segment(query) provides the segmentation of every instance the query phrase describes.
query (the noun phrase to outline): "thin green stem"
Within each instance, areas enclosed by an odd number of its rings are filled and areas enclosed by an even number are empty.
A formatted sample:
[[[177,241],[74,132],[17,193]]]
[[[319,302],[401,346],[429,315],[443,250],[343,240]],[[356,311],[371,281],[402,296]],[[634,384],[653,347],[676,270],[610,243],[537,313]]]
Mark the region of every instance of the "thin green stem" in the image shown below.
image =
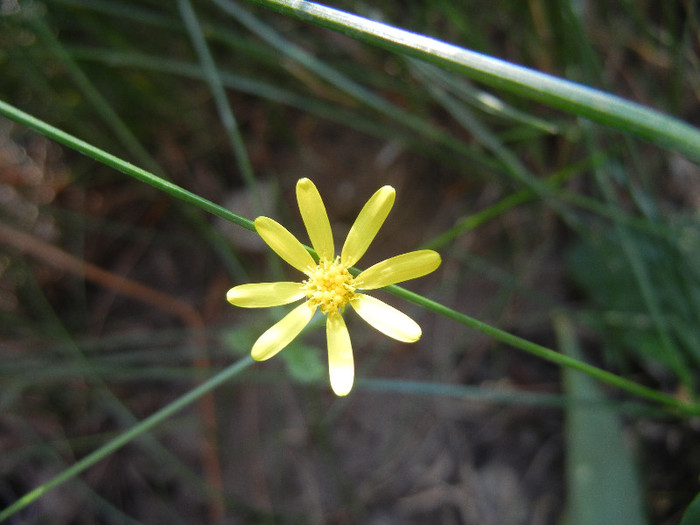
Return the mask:
[[[138,424],[138,419],[113,391],[105,380],[105,374],[112,375],[117,371],[113,363],[101,370],[86,354],[83,348],[73,338],[46,297],[39,283],[27,268],[26,274],[30,276],[27,280],[32,296],[31,310],[41,318],[54,338],[60,340],[60,353],[69,358],[60,362],[66,362],[63,380],[75,380],[78,376],[87,383],[95,394],[101,406],[105,406],[110,414],[114,416],[122,426],[127,427]],[[157,460],[166,465],[165,470],[175,472],[182,477],[193,482],[196,490],[204,494],[209,490],[193,471],[157,440],[154,436],[147,432],[141,436],[141,441],[145,449]],[[48,366],[45,357],[38,362],[28,364],[34,369],[28,374],[33,382],[56,379],[52,374],[61,374],[61,367],[53,363]],[[199,330],[188,329],[187,333],[198,337],[202,335]],[[173,514],[172,519],[174,523],[185,523],[177,516]],[[129,378],[134,379],[135,375],[131,373]],[[192,377],[191,368],[188,380]],[[10,373],[14,377],[18,375]]]
[[[126,149],[135,161],[159,177],[166,178],[166,174],[157,161],[139,141],[129,128],[80,67],[73,57],[53,34],[41,16],[30,16],[26,18],[29,23],[43,39],[50,50],[58,60],[66,69],[89,103],[118,140]],[[240,276],[245,274],[240,264],[229,247],[225,245],[221,237],[190,208],[186,208],[186,214],[192,223],[211,244],[220,256],[232,275]]]
[[[395,285],[385,288],[392,294],[446,317],[504,343],[561,366],[567,367],[587,374],[602,382],[609,384],[633,394],[656,402],[672,408],[685,415],[700,415],[700,405],[685,402],[614,374],[552,350],[509,333],[466,315],[420,295]]]
[[[121,118],[104,97],[99,90],[83,71],[52,32],[43,18],[38,16],[29,16],[27,19],[32,28],[37,32],[53,55],[66,69],[75,84],[89,103],[95,110],[114,135],[132,157],[152,172],[162,175],[162,170],[156,161],[137,139]]]
[[[201,68],[213,97],[221,121],[236,159],[240,173],[248,189],[251,193],[258,211],[262,212],[263,206],[256,184],[254,172],[234,113],[229,103],[221,76],[208,46],[196,14],[190,0],[178,0],[178,7],[186,28],[201,64]]]
[[[212,214],[234,223],[248,230],[255,232],[253,221],[230,211],[214,203],[140,168],[113,155],[30,115],[5,102],[0,99],[0,114],[14,121],[30,128],[61,144],[77,151],[100,162],[183,201],[194,205]]]
[[[700,405],[684,402],[614,374],[569,357],[484,323],[436,302],[392,284],[385,289],[393,294],[485,334],[495,339],[554,363],[584,372],[599,380],[634,394],[673,408],[684,414],[700,415]],[[60,143],[77,150],[124,173],[153,186],[175,197],[195,205],[205,210],[255,232],[253,221],[235,214],[201,197],[117,158],[29,115],[0,100],[0,113],[39,132]],[[352,271],[359,273],[357,269]]]
[[[334,30],[379,47],[421,59],[458,72],[483,83],[595,121],[677,151],[696,161],[700,161],[700,130],[682,121],[654,110],[605,92],[466,49],[432,38],[342,11],[304,0],[248,0],[254,3],[301,20]]]
[[[164,407],[128,430],[91,453],[47,482],[31,491],[5,509],[0,512],[0,523],[35,501],[45,493],[76,476],[116,450],[127,444],[214,389],[242,372],[254,362],[251,357],[246,357],[228,367],[168,405]]]

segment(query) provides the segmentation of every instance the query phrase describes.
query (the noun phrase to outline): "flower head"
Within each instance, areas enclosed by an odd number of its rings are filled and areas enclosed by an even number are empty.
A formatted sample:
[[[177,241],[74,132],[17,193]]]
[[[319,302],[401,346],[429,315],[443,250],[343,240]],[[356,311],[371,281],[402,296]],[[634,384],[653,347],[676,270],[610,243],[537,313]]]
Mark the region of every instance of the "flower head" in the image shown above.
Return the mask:
[[[335,393],[340,396],[347,395],[351,390],[354,379],[354,364],[350,338],[342,314],[348,304],[368,323],[388,336],[403,342],[415,342],[421,337],[421,330],[417,323],[401,312],[364,292],[423,276],[437,269],[441,261],[439,254],[431,250],[413,251],[384,260],[361,272],[355,277],[348,271],[365,253],[393,206],[396,191],[390,186],[381,187],[366,203],[349,232],[339,256],[336,255],[330,223],[321,197],[315,185],[307,177],[298,181],[296,188],[297,199],[302,218],[312,245],[319,257],[318,263],[295,237],[278,222],[266,217],[258,217],[255,221],[256,230],[273,251],[292,266],[307,276],[302,282],[253,283],[236,286],[228,291],[227,299],[231,304],[241,307],[273,307],[306,299],[258,338],[251,351],[252,357],[259,361],[269,359],[289,344],[308,324],[317,310],[327,317],[326,326],[330,382]]]

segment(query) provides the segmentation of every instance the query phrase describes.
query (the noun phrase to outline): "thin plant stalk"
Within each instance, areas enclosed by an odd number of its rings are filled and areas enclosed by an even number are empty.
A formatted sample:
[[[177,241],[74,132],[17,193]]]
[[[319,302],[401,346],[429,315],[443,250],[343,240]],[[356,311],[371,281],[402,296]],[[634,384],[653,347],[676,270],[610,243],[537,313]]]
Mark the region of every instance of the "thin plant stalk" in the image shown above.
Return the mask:
[[[234,113],[228,100],[222,79],[206,40],[193,6],[189,0],[178,0],[178,6],[184,23],[201,65],[201,69],[204,75],[215,102],[220,119],[228,138],[230,146],[234,152],[239,171],[248,189],[252,193],[255,204],[258,210],[262,211],[263,207],[259,192],[257,188],[254,172]]]
[[[587,374],[602,382],[606,383],[633,394],[661,404],[673,409],[684,415],[700,415],[700,405],[686,402],[612,373],[524,339],[471,317],[410,291],[395,285],[385,287],[386,291],[480,332],[494,339],[561,366],[570,368]]]
[[[242,372],[255,362],[248,356],[231,365],[214,376],[156,412],[131,428],[83,458],[70,467],[66,469],[49,481],[29,492],[4,510],[0,511],[0,522],[6,519],[31,504],[48,491],[73,478],[110,454],[148,431],[157,425],[225,382],[230,380]]]
[[[685,402],[596,367],[569,357],[484,323],[441,304],[392,284],[385,289],[395,295],[485,334],[497,340],[525,351],[556,364],[572,368],[588,374],[597,379],[633,394],[662,404],[683,414],[700,415],[700,405]],[[42,121],[0,100],[0,114],[27,126],[68,147],[72,148],[173,196],[250,230],[255,231],[253,222],[189,191],[128,163]],[[308,250],[315,256],[314,250]],[[359,273],[355,268],[350,270]]]
[[[219,217],[232,222],[250,231],[255,232],[253,221],[230,211],[200,196],[115,156],[51,125],[32,116],[5,102],[0,99],[0,114],[16,122],[26,126],[59,143],[83,154],[136,179],[160,190],[187,203],[193,204],[201,209]]]

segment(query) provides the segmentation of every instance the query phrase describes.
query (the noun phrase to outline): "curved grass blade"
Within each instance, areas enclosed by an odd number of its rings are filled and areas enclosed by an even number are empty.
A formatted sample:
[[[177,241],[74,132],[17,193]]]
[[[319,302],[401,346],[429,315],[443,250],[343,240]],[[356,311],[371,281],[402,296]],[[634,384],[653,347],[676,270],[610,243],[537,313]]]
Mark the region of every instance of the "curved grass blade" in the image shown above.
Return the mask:
[[[441,41],[359,16],[304,0],[250,0],[251,2],[314,24],[331,29],[382,48],[418,58],[460,73],[490,86],[508,91],[576,115],[582,116],[679,152],[696,161],[700,161],[700,130],[678,119],[611,94]]]
[[[489,167],[493,166],[488,157],[467,146],[463,141],[425,119],[405,110],[360,84],[288,40],[272,28],[258,20],[235,2],[228,0],[214,0],[215,4],[225,12],[233,17],[276,50],[343,92],[367,106],[399,123],[403,126],[434,142],[441,144],[467,158],[473,159]]]

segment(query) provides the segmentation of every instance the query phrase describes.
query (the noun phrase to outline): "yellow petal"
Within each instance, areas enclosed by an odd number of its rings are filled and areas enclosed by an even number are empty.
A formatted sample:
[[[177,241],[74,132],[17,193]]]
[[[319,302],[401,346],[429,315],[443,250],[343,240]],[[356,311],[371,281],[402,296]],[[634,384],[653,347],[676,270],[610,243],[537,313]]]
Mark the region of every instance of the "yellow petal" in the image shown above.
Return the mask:
[[[297,199],[302,218],[313,247],[321,258],[329,260],[333,260],[335,256],[332,232],[325,206],[319,193],[312,181],[307,178],[302,178],[297,182],[296,191]]]
[[[416,342],[421,336],[421,330],[418,324],[405,314],[385,303],[375,298],[362,294],[356,294],[350,303],[356,312],[367,322],[375,328],[390,337],[403,342]]]
[[[269,307],[287,304],[295,301],[304,297],[305,293],[302,289],[300,283],[292,282],[272,282],[270,283],[253,283],[236,286],[228,291],[227,296],[227,300],[235,306],[252,308],[261,307]]]
[[[284,260],[292,266],[300,271],[304,272],[310,267],[315,267],[315,262],[303,245],[298,241],[294,235],[281,225],[272,219],[265,217],[257,217],[254,222],[256,230],[258,233],[268,245],[274,251]]]
[[[346,267],[354,265],[366,251],[385,220],[393,205],[395,197],[395,189],[390,186],[384,186],[377,191],[368,201],[360,212],[347,237],[341,253],[341,263]]]
[[[348,394],[352,388],[354,380],[354,366],[353,355],[349,333],[342,317],[339,312],[334,312],[328,315],[326,326],[330,382],[334,393],[339,396],[344,396]]]
[[[260,336],[253,346],[251,353],[253,359],[260,361],[266,360],[272,357],[285,347],[301,332],[311,319],[315,310],[311,308],[304,302],[289,313]]]
[[[356,288],[366,290],[375,289],[423,276],[436,270],[441,262],[440,254],[431,250],[420,250],[399,255],[385,260],[372,266],[358,275],[354,282]]]

